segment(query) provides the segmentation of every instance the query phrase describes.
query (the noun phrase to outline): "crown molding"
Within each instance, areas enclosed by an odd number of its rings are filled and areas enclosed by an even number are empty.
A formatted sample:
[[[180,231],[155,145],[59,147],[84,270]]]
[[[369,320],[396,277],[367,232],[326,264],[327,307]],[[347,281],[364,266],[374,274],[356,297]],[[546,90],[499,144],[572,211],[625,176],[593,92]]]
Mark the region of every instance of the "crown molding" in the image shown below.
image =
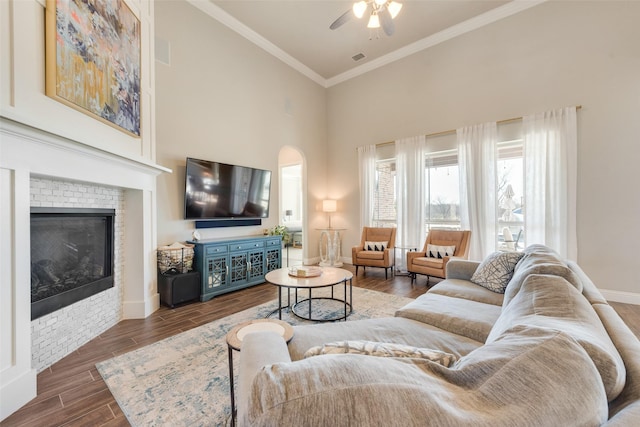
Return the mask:
[[[242,36],[264,50],[323,87],[326,87],[326,79],[272,43],[250,28],[236,19],[218,6],[207,0],[187,0],[188,3],[200,10]]]
[[[426,49],[523,11],[546,2],[549,0],[516,0],[460,23],[378,58],[330,78],[326,79],[269,41],[213,3],[208,0],[186,0],[190,4],[239,34],[291,67],[323,87],[328,88],[384,66]]]

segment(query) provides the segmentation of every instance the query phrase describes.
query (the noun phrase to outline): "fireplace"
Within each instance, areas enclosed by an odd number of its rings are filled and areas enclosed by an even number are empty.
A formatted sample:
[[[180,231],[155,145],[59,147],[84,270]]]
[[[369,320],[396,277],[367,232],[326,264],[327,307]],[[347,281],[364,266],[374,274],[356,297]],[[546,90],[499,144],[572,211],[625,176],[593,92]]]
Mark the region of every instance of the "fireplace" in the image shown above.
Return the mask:
[[[49,208],[31,207],[31,320],[36,319],[110,288],[114,286],[113,274],[115,209]]]

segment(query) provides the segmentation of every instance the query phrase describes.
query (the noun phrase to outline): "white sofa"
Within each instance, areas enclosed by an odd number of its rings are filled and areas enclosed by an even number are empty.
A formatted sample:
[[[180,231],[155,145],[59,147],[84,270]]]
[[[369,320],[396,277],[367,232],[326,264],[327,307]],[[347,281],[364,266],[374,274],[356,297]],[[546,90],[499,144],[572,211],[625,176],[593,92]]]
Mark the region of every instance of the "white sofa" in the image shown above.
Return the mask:
[[[640,342],[608,304],[592,282],[576,264],[564,261],[546,247],[538,245],[526,248],[503,295],[469,281],[481,263],[453,259],[447,266],[447,278],[397,312],[395,317],[295,327],[294,337],[288,346],[277,334],[259,333],[246,335],[240,357],[238,412],[239,426],[303,425],[308,426],[356,426],[363,425],[408,426],[587,426],[592,425],[621,426],[640,425]],[[452,355],[455,362],[447,367],[433,360],[416,357],[378,357],[361,354],[326,354],[304,358],[306,352],[349,351],[354,341],[367,341],[393,347],[399,345],[435,350]]]

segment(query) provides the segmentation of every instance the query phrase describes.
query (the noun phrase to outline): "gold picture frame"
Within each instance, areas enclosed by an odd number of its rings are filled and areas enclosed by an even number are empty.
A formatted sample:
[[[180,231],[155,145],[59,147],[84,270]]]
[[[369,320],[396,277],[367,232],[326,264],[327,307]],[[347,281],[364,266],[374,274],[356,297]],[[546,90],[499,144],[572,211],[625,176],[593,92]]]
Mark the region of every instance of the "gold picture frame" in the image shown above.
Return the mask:
[[[92,1],[68,0],[46,0],[45,38],[46,42],[46,95],[68,106],[84,113],[137,138],[141,137],[141,22],[124,0],[96,0]]]

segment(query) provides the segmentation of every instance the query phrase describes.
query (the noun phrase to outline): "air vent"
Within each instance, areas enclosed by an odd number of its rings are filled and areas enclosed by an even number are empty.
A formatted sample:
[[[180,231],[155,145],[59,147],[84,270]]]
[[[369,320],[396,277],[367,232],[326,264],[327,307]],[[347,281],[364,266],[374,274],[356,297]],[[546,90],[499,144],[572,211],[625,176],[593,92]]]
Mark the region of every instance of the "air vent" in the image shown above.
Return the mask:
[[[363,53],[359,53],[351,57],[354,61],[358,61],[366,57],[365,56]]]

